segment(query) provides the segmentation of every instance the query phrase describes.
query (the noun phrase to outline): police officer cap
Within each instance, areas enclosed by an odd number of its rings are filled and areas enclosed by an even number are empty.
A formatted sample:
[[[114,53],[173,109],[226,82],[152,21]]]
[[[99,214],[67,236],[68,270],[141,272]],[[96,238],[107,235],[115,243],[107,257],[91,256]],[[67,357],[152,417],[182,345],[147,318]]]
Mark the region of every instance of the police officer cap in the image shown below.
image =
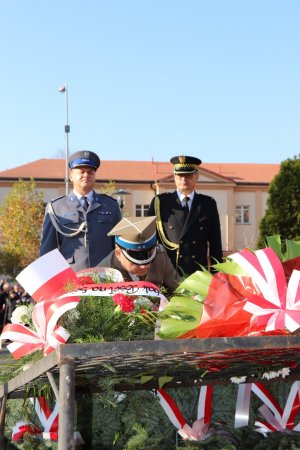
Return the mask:
[[[157,241],[156,230],[156,216],[151,216],[147,217],[124,217],[108,234],[108,236],[115,236],[115,242],[122,250],[122,252],[127,259],[136,264],[140,265],[147,264],[153,260],[156,254],[156,245]]]
[[[85,150],[81,150],[83,151],[78,151],[69,156],[69,165],[70,169],[73,169],[82,166],[89,166],[95,169],[96,170],[99,168],[100,164],[100,160],[98,156],[98,155],[93,152]]]
[[[170,161],[174,166],[173,171],[174,174],[182,174],[197,173],[199,170],[199,165],[203,162],[198,158],[189,156],[185,156],[183,155],[181,156],[176,156],[171,158]]]

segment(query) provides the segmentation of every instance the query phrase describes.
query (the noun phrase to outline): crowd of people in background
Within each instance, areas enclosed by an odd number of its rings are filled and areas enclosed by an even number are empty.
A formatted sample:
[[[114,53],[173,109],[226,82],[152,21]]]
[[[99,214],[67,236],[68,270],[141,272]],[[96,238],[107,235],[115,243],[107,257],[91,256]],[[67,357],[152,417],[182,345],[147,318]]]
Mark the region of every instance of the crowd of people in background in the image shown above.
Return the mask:
[[[18,306],[23,305],[27,305],[33,302],[31,297],[19,284],[11,282],[1,279],[0,282],[0,328],[1,332],[5,324],[11,323],[11,319],[14,309]]]

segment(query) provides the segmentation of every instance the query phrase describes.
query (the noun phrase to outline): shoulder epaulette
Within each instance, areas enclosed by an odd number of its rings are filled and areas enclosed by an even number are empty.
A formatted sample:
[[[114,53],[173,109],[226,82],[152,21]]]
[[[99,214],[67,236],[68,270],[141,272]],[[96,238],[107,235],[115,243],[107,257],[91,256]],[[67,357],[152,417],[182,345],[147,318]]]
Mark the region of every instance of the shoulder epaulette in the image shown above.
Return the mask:
[[[67,196],[65,195],[61,195],[63,196],[60,196],[50,200],[51,203],[53,203],[58,200],[63,198]]]
[[[179,244],[171,242],[167,237],[164,231],[160,212],[160,201],[159,196],[156,196],[154,200],[154,209],[156,217],[156,219],[157,231],[162,243],[163,243],[164,247],[170,250],[175,250],[176,252],[176,267],[178,267],[179,249]]]

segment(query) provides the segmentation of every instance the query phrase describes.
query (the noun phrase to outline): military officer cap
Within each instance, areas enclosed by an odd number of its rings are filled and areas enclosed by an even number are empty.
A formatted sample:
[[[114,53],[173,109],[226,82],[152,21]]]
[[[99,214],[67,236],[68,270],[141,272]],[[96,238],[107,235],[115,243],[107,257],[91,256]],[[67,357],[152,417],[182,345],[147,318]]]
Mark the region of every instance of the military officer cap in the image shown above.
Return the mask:
[[[156,216],[150,216],[148,217],[124,217],[108,234],[108,236],[115,236],[115,243],[120,247],[123,254],[127,259],[135,264],[142,265],[148,264],[156,257],[156,246],[157,242],[156,229]]]
[[[73,169],[82,166],[89,166],[95,169],[96,170],[99,168],[100,164],[100,160],[98,156],[98,155],[93,152],[85,150],[81,150],[74,153],[69,157],[69,165],[70,169]]]
[[[198,158],[189,156],[185,156],[183,155],[181,156],[176,156],[171,158],[170,161],[174,166],[173,171],[174,174],[184,174],[197,173],[199,170],[199,165],[203,162]]]

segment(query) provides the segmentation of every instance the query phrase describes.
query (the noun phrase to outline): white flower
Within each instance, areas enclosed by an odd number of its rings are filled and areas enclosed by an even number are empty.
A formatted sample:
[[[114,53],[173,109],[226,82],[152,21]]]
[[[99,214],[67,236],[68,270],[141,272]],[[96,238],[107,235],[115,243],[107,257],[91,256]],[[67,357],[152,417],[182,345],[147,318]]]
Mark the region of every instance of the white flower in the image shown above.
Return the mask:
[[[281,372],[282,378],[286,378],[284,377],[289,376],[290,372],[290,369],[287,367],[286,367],[282,369]]]
[[[267,372],[262,375],[262,379],[269,379],[267,380],[273,379],[279,376],[278,372],[272,371],[268,372]]]
[[[286,367],[286,368],[281,369],[276,372],[277,371],[272,371],[264,373],[262,377],[262,379],[268,379],[268,380],[276,378],[280,376],[281,374],[282,378],[284,378],[290,375],[290,369]]]
[[[28,309],[28,307],[23,305],[24,306],[19,306],[13,311],[11,319],[11,323],[16,324],[28,324],[29,307]]]
[[[146,309],[149,308],[151,309],[153,305],[153,304],[147,297],[139,296],[134,301],[135,308],[136,307],[138,307]]]
[[[230,380],[231,382],[236,384],[245,383],[247,378],[247,376],[243,376],[239,377],[231,377]]]
[[[78,310],[76,309],[71,309],[73,310],[69,310],[67,314],[67,322],[69,326],[74,326],[76,323],[80,318],[80,314]]]

